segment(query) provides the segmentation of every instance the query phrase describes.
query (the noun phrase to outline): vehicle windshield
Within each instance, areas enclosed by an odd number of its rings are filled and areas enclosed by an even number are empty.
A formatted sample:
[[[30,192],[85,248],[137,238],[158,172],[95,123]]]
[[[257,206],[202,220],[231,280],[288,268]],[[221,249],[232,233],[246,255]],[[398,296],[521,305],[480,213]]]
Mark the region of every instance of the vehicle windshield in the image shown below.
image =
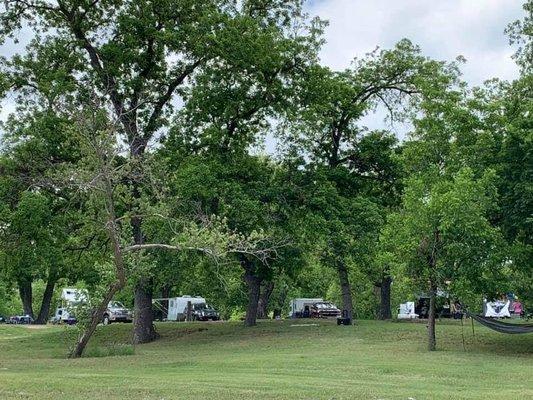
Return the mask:
[[[121,302],[115,301],[110,301],[108,307],[111,308],[124,308],[124,306]]]
[[[334,308],[334,307],[331,303],[327,303],[326,302],[322,303],[317,303],[314,305],[318,308]]]
[[[199,304],[195,304],[194,307],[195,310],[207,310],[212,309],[212,307],[205,303],[201,303]]]

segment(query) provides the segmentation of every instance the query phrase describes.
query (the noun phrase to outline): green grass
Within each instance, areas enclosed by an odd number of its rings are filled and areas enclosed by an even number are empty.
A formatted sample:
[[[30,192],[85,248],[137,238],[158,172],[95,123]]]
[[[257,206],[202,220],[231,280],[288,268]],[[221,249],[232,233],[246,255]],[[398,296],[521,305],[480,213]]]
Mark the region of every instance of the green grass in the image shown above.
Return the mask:
[[[502,335],[477,325],[475,341],[469,324],[465,326],[466,352],[462,346],[461,325],[456,321],[441,322],[437,327],[439,351],[430,353],[425,350],[425,324],[363,321],[352,327],[338,326],[323,320],[318,326],[292,327],[293,321],[259,323],[257,327],[246,329],[238,323],[161,323],[157,327],[161,337],[158,341],[131,349],[128,345],[131,325],[115,325],[100,327],[88,353],[99,356],[70,360],[64,358],[67,348],[65,327],[34,329],[18,326],[0,326],[0,399],[213,399],[417,399],[533,399],[533,335]],[[122,354],[117,356],[100,357],[107,354]]]

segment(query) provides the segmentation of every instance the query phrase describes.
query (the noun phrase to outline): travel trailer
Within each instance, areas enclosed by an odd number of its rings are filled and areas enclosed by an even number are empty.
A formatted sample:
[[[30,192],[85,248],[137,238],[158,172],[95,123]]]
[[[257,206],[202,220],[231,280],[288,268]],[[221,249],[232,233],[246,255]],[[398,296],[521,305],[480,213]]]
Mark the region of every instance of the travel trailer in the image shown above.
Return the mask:
[[[76,322],[76,319],[72,311],[74,308],[80,304],[86,303],[89,301],[88,292],[84,289],[68,288],[64,288],[61,293],[60,302],[58,306],[55,311],[54,315],[51,319],[51,323],[63,323],[72,324]]]
[[[205,298],[198,296],[194,296],[183,295],[185,296],[178,297],[155,299],[153,301],[157,307],[161,308],[166,317],[166,321],[185,321],[187,318],[188,304],[191,303],[191,319],[199,321],[204,321],[211,320],[216,321],[220,319],[219,313],[212,307],[207,304]]]
[[[322,303],[325,301],[321,298],[296,298],[291,300],[290,306],[289,317],[294,318],[311,318],[311,309],[315,303]]]

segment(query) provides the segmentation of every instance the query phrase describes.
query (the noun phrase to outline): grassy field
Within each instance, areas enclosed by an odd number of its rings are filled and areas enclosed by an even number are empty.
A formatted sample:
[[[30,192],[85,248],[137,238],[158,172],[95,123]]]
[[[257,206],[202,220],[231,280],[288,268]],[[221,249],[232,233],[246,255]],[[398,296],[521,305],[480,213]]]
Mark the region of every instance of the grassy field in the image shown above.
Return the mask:
[[[294,326],[292,321],[260,322],[256,328],[246,329],[238,323],[162,323],[157,326],[162,338],[153,343],[132,348],[120,346],[128,341],[131,325],[113,325],[100,328],[88,354],[97,355],[112,349],[121,354],[134,353],[129,355],[84,358],[76,360],[65,359],[68,332],[65,327],[32,328],[20,326],[0,326],[0,399],[217,399],[417,399],[533,399],[533,335],[501,335],[476,325],[475,340],[469,323],[465,328],[466,352],[463,347],[460,323],[446,320],[438,325],[438,352],[428,353],[425,349],[425,324],[363,321],[352,327],[339,327],[327,321],[321,321],[318,326]]]

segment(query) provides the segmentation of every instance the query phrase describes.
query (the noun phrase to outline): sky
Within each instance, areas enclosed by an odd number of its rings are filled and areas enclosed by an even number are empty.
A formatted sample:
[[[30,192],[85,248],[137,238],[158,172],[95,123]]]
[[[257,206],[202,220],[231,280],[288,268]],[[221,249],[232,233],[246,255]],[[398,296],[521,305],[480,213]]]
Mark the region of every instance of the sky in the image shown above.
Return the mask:
[[[481,84],[484,80],[494,77],[509,79],[516,77],[518,72],[515,64],[511,57],[513,52],[503,31],[509,22],[523,17],[522,0],[312,0],[307,3],[307,12],[311,15],[316,15],[329,21],[325,34],[326,42],[321,53],[322,62],[334,69],[343,69],[349,66],[355,56],[360,57],[377,47],[390,48],[401,39],[406,38],[421,46],[423,53],[433,58],[450,61],[461,55],[469,61],[463,66],[464,78],[473,85]]]
[[[420,46],[424,54],[436,59],[450,61],[461,55],[467,59],[467,63],[462,66],[463,78],[471,85],[481,85],[485,80],[495,77],[507,80],[517,77],[519,71],[511,57],[513,52],[503,31],[509,22],[523,17],[522,0],[309,0],[305,7],[310,16],[317,16],[330,22],[325,31],[326,42],[320,54],[322,63],[334,69],[343,69],[349,66],[354,57],[361,57],[377,47],[390,48],[402,38],[407,38]],[[405,128],[385,126],[382,122],[383,112],[379,111],[374,115],[367,116],[364,123],[371,128],[389,127],[401,137],[405,134]],[[6,101],[0,111],[1,120],[14,108],[12,102]],[[13,54],[13,44],[0,47],[0,54],[7,56]],[[273,151],[275,143],[269,138],[266,144],[267,152]],[[21,43],[25,42],[27,38],[21,37]]]
[[[511,21],[523,18],[522,0],[312,0],[307,2],[306,8],[308,15],[315,15],[330,22],[325,31],[326,42],[320,54],[322,63],[337,71],[348,68],[354,57],[362,57],[377,47],[390,48],[403,38],[408,38],[414,43],[420,46],[423,54],[438,60],[451,61],[460,56],[466,57],[467,62],[460,67],[464,78],[471,86],[481,85],[485,81],[495,77],[505,80],[512,80],[518,76],[518,69],[511,57],[514,51],[510,46],[504,30]],[[386,128],[395,133],[400,139],[404,138],[409,127],[401,124],[389,125],[382,121],[386,115],[385,110],[378,110],[375,114],[367,115],[361,123],[372,129]],[[271,139],[267,139],[266,148],[269,153],[274,145]]]

